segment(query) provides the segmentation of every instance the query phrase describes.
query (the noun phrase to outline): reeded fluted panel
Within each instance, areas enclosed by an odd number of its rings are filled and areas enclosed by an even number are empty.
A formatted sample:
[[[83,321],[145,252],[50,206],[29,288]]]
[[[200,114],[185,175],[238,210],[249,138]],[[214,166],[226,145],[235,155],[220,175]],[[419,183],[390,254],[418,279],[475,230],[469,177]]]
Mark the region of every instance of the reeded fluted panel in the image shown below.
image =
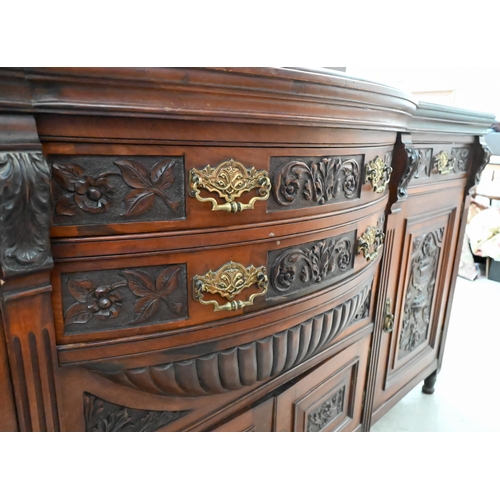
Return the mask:
[[[289,370],[323,350],[340,333],[351,323],[367,315],[369,309],[366,304],[371,288],[371,283],[360,292],[340,305],[290,328],[263,339],[214,353],[180,362],[123,370],[112,373],[95,369],[103,376],[119,384],[134,388],[144,392],[168,396],[199,396],[222,393],[240,389],[279,375]]]

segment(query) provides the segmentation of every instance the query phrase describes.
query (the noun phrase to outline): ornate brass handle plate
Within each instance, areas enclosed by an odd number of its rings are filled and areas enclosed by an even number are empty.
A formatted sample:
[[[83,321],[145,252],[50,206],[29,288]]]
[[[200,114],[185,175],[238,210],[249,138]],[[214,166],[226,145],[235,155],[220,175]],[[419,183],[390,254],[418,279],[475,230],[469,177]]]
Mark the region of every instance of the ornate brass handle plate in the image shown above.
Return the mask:
[[[386,302],[385,315],[383,328],[384,332],[389,333],[393,332],[394,326],[394,314],[392,314],[392,303],[391,299],[387,298]]]
[[[455,164],[455,159],[449,156],[445,151],[442,151],[433,157],[433,162],[434,166],[438,171],[442,175],[446,175],[450,173],[454,170]]]
[[[253,209],[256,201],[264,201],[268,199],[271,189],[271,183],[268,174],[265,170],[258,171],[252,166],[249,170],[242,164],[232,159],[219,163],[217,167],[213,168],[208,165],[204,168],[200,170],[192,168],[189,173],[190,195],[200,201],[212,203],[212,211],[238,212],[249,209]],[[205,198],[200,195],[200,189],[203,188],[211,192],[216,192],[220,197],[225,199],[226,203],[221,204],[214,198],[209,197]],[[234,200],[240,197],[243,193],[251,191],[256,188],[258,196],[252,197],[248,203],[242,203]]]
[[[377,156],[373,161],[369,162],[366,166],[366,178],[365,182],[371,182],[374,192],[379,193],[383,193],[385,190],[387,185],[389,184],[392,171],[392,167],[386,164],[382,159]]]
[[[382,246],[384,241],[385,236],[382,230],[376,227],[369,226],[363,234],[363,235],[358,238],[358,249],[357,254],[363,253],[365,259],[369,262],[375,259],[378,255],[378,253]]]
[[[194,299],[205,305],[214,305],[214,311],[230,311],[240,309],[253,304],[254,299],[259,296],[266,294],[268,289],[268,279],[265,266],[255,267],[252,265],[245,267],[239,263],[231,262],[225,264],[216,271],[209,271],[201,276],[196,274],[193,278]],[[245,301],[233,300],[235,296],[245,289],[255,284],[261,291],[253,294]],[[215,300],[204,300],[204,293],[218,294],[230,301],[221,305]]]

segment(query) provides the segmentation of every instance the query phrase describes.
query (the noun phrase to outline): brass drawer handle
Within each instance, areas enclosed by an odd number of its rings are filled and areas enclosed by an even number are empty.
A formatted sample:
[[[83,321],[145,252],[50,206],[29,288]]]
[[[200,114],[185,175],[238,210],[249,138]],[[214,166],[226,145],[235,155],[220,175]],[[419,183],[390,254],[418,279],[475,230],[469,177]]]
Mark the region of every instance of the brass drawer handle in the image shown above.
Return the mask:
[[[443,175],[447,175],[453,171],[455,167],[455,158],[450,157],[445,151],[442,151],[433,157],[433,161],[434,167],[438,170],[439,174]]]
[[[382,230],[376,227],[369,226],[366,230],[361,237],[358,238],[358,248],[357,253],[358,255],[362,252],[366,260],[369,262],[375,259],[378,255],[379,251],[382,247],[384,240],[385,236]]]
[[[267,293],[268,287],[268,279],[265,266],[255,267],[251,265],[245,268],[242,264],[231,261],[225,264],[216,271],[209,271],[201,276],[196,274],[193,278],[194,292],[194,299],[205,305],[214,305],[214,311],[230,311],[240,309],[253,304],[254,299]],[[243,290],[255,284],[261,291],[253,294],[245,301],[231,300]],[[218,294],[231,301],[221,305],[216,300],[204,300],[204,293]]]
[[[271,183],[268,174],[265,170],[257,171],[253,166],[249,169],[239,162],[230,159],[221,163],[217,167],[213,168],[208,165],[204,168],[200,170],[193,168],[189,171],[190,195],[201,202],[212,202],[212,211],[238,212],[249,209],[253,209],[256,201],[264,201],[268,199],[271,189]],[[244,193],[254,189],[258,189],[258,196],[253,197],[248,203],[244,203],[233,201]],[[217,199],[209,197],[207,198],[200,197],[200,187],[212,192],[216,192],[220,197],[225,199],[226,203],[219,205]]]
[[[376,159],[370,162],[366,166],[366,178],[365,182],[371,182],[374,192],[379,193],[383,193],[387,185],[389,184],[392,171],[392,167],[386,164],[382,159],[377,156]]]
[[[392,333],[394,328],[394,314],[392,314],[392,303],[391,299],[387,298],[386,303],[386,307],[384,321],[383,329],[385,333]]]

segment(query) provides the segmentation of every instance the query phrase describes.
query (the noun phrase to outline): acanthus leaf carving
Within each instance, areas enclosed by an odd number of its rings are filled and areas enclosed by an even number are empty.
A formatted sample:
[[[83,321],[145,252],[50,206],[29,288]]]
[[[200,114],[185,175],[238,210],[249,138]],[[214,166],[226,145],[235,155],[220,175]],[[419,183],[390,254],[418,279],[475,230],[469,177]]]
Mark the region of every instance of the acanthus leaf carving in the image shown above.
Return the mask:
[[[84,409],[85,431],[88,432],[153,432],[177,420],[187,414],[191,410],[177,411],[158,411],[134,409],[114,404],[88,393],[84,393]]]
[[[0,256],[1,266],[4,276],[26,272],[31,272],[37,269],[48,268],[52,266],[49,237],[50,217],[50,177],[49,170],[42,153],[34,152],[0,152]]]
[[[304,206],[300,199],[320,205],[344,199],[350,199],[359,194],[361,176],[359,162],[356,158],[336,157],[325,157],[318,160],[303,161],[298,158],[287,162],[274,169],[273,194],[275,201],[282,206],[288,206],[295,203],[299,206]]]
[[[325,281],[333,277],[344,273],[353,266],[353,235],[341,235],[343,236],[318,241],[311,244],[298,247],[293,247],[280,253],[275,260],[271,272],[271,285],[277,292],[286,292],[299,286],[297,279],[308,286]]]

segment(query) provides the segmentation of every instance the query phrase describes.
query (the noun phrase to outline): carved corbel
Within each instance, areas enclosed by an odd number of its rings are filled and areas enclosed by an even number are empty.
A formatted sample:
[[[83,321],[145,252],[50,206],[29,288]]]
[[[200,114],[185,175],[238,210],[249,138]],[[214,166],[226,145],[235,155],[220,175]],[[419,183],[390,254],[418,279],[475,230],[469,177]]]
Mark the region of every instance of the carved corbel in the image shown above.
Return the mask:
[[[419,166],[421,160],[419,151],[409,146],[405,146],[405,150],[407,157],[407,161],[405,169],[402,177],[398,186],[397,195],[399,201],[406,199],[408,195],[408,187],[411,180],[415,175]]]

